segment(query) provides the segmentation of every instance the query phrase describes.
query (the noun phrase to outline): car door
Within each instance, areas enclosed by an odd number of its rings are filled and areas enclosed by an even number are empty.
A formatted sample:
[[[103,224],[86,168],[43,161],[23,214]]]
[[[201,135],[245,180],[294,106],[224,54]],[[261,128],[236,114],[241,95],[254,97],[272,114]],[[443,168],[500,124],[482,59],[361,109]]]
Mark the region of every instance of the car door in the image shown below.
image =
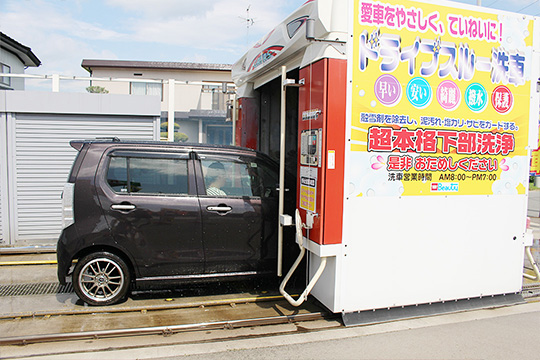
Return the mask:
[[[277,245],[277,198],[275,188],[275,181],[272,185],[264,184],[262,176],[267,167],[261,164],[255,156],[221,155],[200,153],[200,176],[198,176],[198,188],[201,207],[203,236],[207,273],[260,272],[274,271]],[[271,184],[274,180],[266,182]]]
[[[114,241],[132,255],[139,278],[160,276],[165,279],[186,275],[198,274],[204,272],[204,253],[202,245],[201,218],[194,177],[193,161],[187,152],[167,152],[135,150],[117,150],[109,153],[102,161],[102,174],[97,182],[101,204]]]

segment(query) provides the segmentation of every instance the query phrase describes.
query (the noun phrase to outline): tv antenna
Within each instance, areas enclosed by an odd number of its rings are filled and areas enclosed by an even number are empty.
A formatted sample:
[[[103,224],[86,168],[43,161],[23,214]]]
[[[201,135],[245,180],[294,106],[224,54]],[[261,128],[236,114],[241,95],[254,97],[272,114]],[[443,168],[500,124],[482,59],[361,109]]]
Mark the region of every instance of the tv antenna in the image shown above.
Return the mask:
[[[250,17],[250,10],[251,4],[247,7],[246,12],[246,17],[239,17],[246,22],[246,46],[249,46],[249,30],[254,24],[255,23],[254,18]]]

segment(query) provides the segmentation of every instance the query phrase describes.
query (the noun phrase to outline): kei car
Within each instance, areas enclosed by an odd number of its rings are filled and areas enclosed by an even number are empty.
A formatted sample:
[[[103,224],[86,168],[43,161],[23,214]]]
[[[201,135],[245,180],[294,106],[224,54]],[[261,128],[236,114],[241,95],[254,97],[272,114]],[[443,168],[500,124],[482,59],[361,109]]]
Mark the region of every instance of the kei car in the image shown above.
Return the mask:
[[[79,298],[90,305],[107,305],[117,303],[125,298],[133,285],[178,283],[254,276],[272,274],[276,267],[278,218],[278,165],[266,155],[252,150],[238,147],[160,142],[145,142],[123,141],[112,139],[71,141],[71,145],[78,153],[63,192],[64,228],[57,243],[58,277],[62,285],[70,279]],[[207,190],[218,174],[224,176],[219,193]]]

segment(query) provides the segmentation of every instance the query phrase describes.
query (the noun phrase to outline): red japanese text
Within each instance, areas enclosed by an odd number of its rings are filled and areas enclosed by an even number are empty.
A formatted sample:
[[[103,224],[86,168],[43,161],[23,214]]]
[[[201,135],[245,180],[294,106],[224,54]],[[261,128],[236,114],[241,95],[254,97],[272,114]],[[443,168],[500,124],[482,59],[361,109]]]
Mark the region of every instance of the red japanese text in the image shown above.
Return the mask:
[[[368,135],[368,151],[378,151],[389,152],[398,151],[404,153],[408,152],[423,153],[435,153],[440,152],[447,154],[454,151],[458,154],[501,155],[505,156],[514,151],[515,145],[515,139],[513,134],[503,133],[459,131],[431,129],[422,129],[410,130],[406,128],[396,129],[388,127],[380,127],[376,126],[369,128]]]

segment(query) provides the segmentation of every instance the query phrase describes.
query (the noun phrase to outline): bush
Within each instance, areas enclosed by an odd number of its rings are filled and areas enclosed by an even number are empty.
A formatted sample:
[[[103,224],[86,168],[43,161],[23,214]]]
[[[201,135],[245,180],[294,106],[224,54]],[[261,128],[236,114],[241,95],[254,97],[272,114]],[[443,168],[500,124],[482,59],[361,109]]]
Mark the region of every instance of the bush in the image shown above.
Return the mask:
[[[167,132],[168,130],[168,122],[162,122],[160,126],[161,132]],[[176,132],[180,129],[180,125],[179,124],[175,122],[174,125],[174,131]]]
[[[175,132],[174,135],[174,142],[186,142],[190,139],[189,138],[185,133]],[[166,139],[168,138],[168,134],[165,130],[165,132],[161,132],[161,134],[160,134],[162,139]]]
[[[106,89],[106,88],[99,86],[89,86],[85,88],[88,93],[95,93],[106,94],[110,92]]]

